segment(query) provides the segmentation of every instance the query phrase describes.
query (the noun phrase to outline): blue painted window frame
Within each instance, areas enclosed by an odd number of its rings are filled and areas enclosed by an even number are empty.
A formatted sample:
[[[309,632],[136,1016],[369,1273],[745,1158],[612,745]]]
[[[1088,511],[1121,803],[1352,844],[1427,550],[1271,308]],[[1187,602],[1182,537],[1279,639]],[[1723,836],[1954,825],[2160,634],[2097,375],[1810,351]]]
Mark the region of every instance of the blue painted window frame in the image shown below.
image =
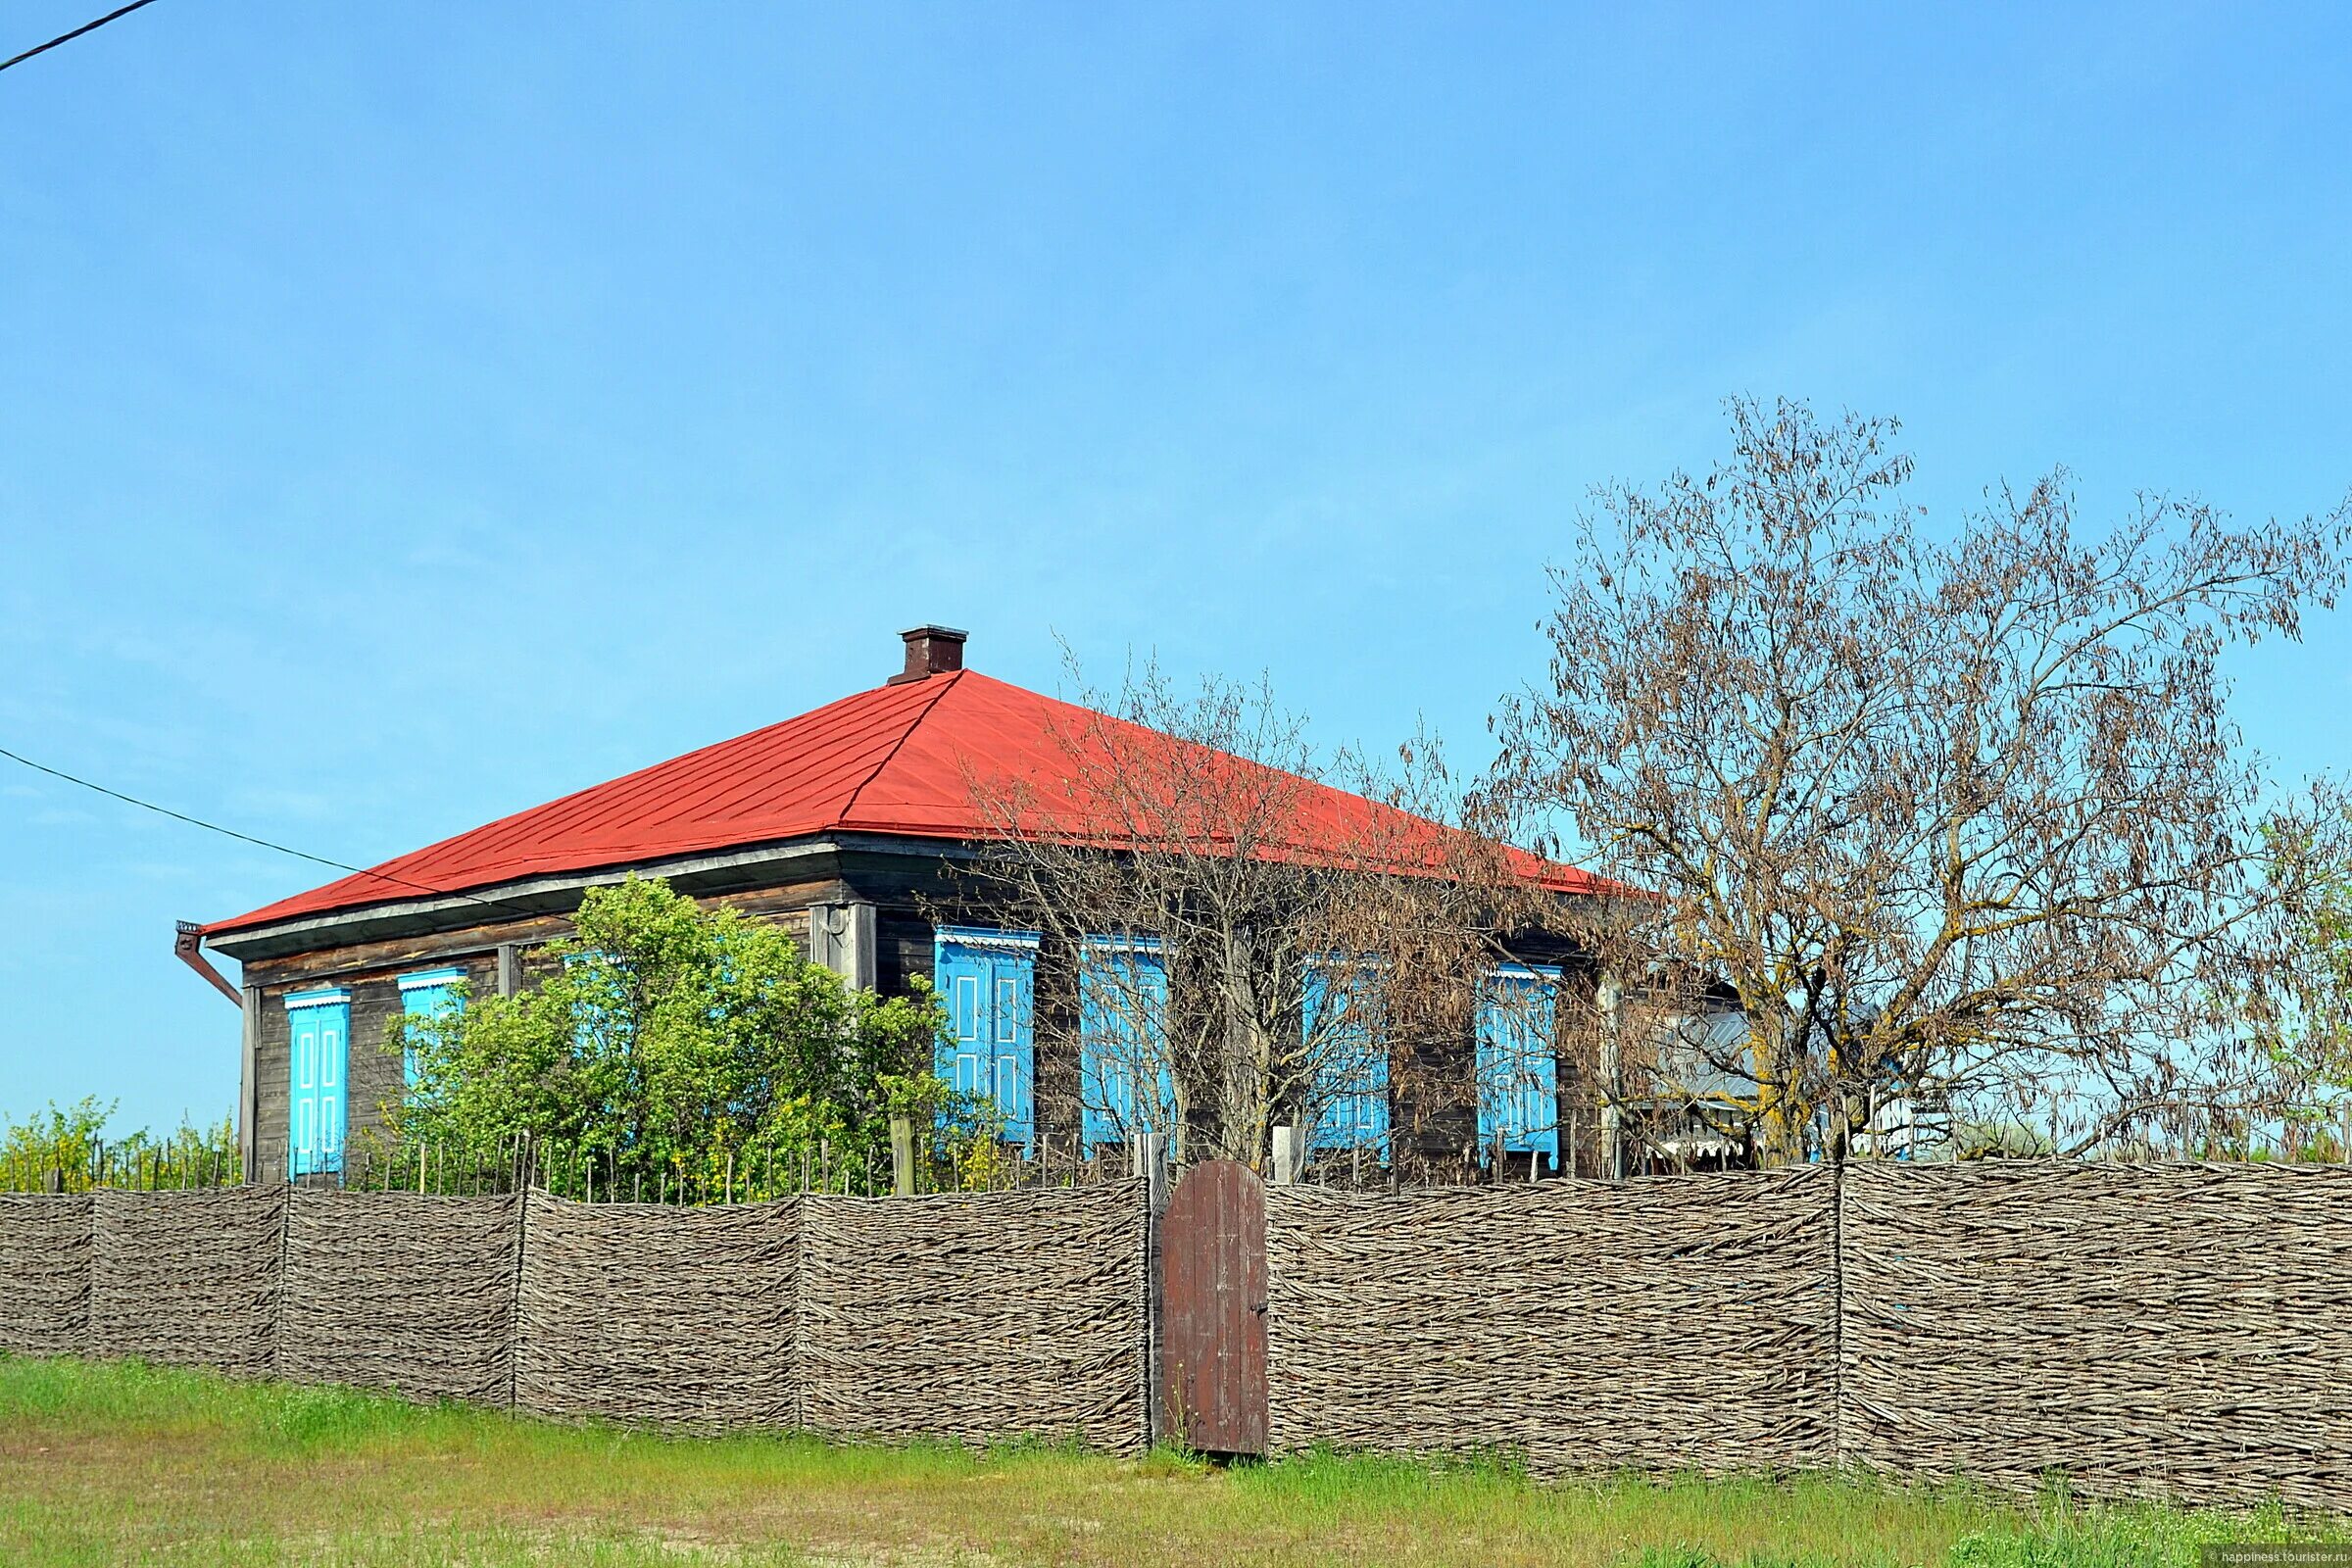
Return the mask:
[[[961,1093],[989,1096],[1004,1118],[1004,1140],[1026,1146],[1034,1143],[1034,995],[1038,932],[963,926],[940,926],[934,937],[934,982],[951,1020],[948,1037],[937,1047],[935,1073]]]
[[[1082,1139],[1089,1147],[1123,1143],[1138,1132],[1171,1133],[1175,1120],[1175,1094],[1167,1042],[1168,982],[1163,943],[1155,936],[1088,936],[1079,946],[1079,1026]],[[1140,1103],[1144,1065],[1152,1064],[1152,1094],[1150,1103]],[[1143,1003],[1142,1039],[1133,1000]],[[1128,970],[1123,976],[1112,972],[1112,964]]]
[[[466,971],[461,966],[446,966],[399,976],[397,980],[404,1015],[411,1017],[434,1016],[444,1011],[463,1008],[464,1001],[455,988],[467,979]],[[416,1051],[412,1048],[404,1051],[404,1082],[413,1089],[416,1080]]]
[[[1555,1039],[1556,1008],[1561,971],[1557,967],[1508,963],[1490,970],[1481,988],[1477,1034],[1478,1123],[1481,1161],[1493,1159],[1498,1133],[1503,1152],[1544,1154],[1554,1170],[1559,1163],[1558,1068]]]
[[[1368,960],[1356,960],[1358,978],[1342,1004],[1345,1012],[1324,1044],[1325,1055],[1315,1065],[1313,1092],[1315,1113],[1306,1138],[1309,1151],[1373,1150],[1385,1160],[1391,1134],[1390,1063],[1386,1047],[1360,1019],[1346,1016],[1368,1008],[1377,981],[1377,966]],[[1312,1042],[1328,1004],[1329,987],[1324,975],[1351,960],[1334,957],[1309,961],[1301,982],[1301,1041]]]
[[[281,999],[289,1019],[288,1177],[340,1173],[347,1128],[350,1005],[351,993],[339,987],[288,993]]]

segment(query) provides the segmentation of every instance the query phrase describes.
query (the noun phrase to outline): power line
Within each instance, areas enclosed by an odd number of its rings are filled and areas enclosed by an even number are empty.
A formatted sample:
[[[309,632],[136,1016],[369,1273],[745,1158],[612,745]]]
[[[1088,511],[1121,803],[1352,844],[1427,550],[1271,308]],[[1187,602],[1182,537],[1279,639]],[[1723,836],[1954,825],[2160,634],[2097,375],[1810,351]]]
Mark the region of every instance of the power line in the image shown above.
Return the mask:
[[[375,869],[356,866],[237,831],[112,789],[1,748],[0,756],[26,767],[128,805],[252,845],[340,870],[368,876],[439,897],[456,897],[493,908],[502,906],[491,901],[416,882]]]
[[[94,30],[149,4],[153,0],[130,0],[130,2],[108,14],[12,58],[0,63],[0,71],[4,71]]]

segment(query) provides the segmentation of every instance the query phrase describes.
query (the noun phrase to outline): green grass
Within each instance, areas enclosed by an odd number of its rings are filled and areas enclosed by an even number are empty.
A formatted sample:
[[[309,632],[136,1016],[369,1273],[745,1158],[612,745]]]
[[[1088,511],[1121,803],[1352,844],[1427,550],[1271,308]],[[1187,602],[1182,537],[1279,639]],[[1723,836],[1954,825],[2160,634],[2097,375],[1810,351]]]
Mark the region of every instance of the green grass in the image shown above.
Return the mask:
[[[1531,1484],[1502,1464],[1435,1466],[1327,1454],[1224,1470],[1171,1452],[1119,1460],[1050,1446],[877,1448],[764,1435],[697,1440],[534,1422],[453,1406],[418,1406],[346,1390],[251,1385],[148,1367],[0,1358],[0,1563],[594,1564],[624,1568],[655,1564],[1220,1564],[1591,1565],[1594,1568],[2189,1568],[2201,1541],[2336,1538],[2336,1523],[2281,1516],[2078,1506],[2057,1495],[2022,1507],[1961,1488],[1910,1489],[1823,1479]]]

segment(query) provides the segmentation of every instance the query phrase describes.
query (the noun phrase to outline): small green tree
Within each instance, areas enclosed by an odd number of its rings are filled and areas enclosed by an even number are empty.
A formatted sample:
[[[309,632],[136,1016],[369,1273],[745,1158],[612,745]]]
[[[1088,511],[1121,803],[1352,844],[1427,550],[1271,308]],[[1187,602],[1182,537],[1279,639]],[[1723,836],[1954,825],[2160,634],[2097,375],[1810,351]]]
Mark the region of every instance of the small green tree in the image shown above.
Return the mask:
[[[464,997],[456,1007],[395,1021],[386,1049],[411,1054],[413,1088],[386,1120],[400,1144],[481,1152],[515,1148],[525,1135],[559,1192],[586,1186],[590,1168],[598,1191],[714,1193],[730,1179],[736,1193],[784,1191],[808,1168],[887,1169],[889,1117],[901,1113],[971,1124],[986,1120],[987,1106],[956,1104],[930,1075],[944,1013],[925,986],[895,1000],[852,988],[803,956],[785,931],[727,908],[707,909],[653,878],[588,891],[575,918],[576,935],[549,947],[559,966],[534,989],[513,997]]]
[[[2286,1087],[2278,1112],[2287,1151],[2307,1158],[2343,1159],[2352,1136],[2352,850],[2341,841],[2296,841],[2272,844],[2283,879],[2296,878],[2306,891],[2285,962],[2292,981],[2285,1004],[2273,1011],[2252,1013],[2256,1036],[2268,1050],[2271,1069]],[[2250,1145],[2257,1129],[2226,1123],[2207,1130],[2207,1136]],[[2291,863],[2331,849],[2333,857],[2313,869]]]
[[[118,1104],[92,1096],[64,1108],[54,1103],[21,1121],[0,1113],[0,1191],[43,1191],[53,1171],[64,1193],[82,1193],[97,1185],[132,1187],[223,1185],[241,1181],[242,1166],[232,1119],[201,1126],[185,1121],[168,1133],[142,1129],[113,1137],[106,1132]]]
[[[58,1172],[67,1192],[88,1191],[93,1175],[95,1152],[116,1102],[101,1102],[94,1095],[63,1109],[52,1102],[44,1112],[35,1112],[24,1120],[0,1119],[0,1169],[10,1190],[39,1191],[51,1169]]]

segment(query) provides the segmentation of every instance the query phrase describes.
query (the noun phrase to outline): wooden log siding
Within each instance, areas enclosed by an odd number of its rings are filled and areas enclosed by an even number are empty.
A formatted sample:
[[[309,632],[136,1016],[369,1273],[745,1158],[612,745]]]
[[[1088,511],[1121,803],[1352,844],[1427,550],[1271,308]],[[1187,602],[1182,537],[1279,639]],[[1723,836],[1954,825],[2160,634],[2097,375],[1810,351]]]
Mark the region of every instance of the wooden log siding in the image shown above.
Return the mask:
[[[556,1417],[596,1417],[688,1430],[791,1427],[797,1408],[793,1370],[802,1200],[696,1208],[574,1202],[533,1191],[528,1197],[516,1353],[515,1403],[519,1409]]]
[[[1960,1472],[1987,1485],[2032,1490],[2047,1469],[2063,1469],[2085,1495],[2164,1495],[2192,1501],[2252,1502],[2276,1495],[2292,1505],[2352,1510],[2352,1169],[2318,1166],[2174,1164],[2126,1167],[1989,1160],[1958,1167],[1850,1167],[1843,1192],[1845,1438],[1849,1460],[1872,1469],[1919,1475]]]
[[[378,1388],[420,1398],[444,1397],[506,1404],[509,1400],[521,1198],[514,1195],[466,1198],[297,1189],[289,1192],[284,1259],[284,1308],[277,1345],[276,1375],[289,1380]]]
[[[83,1353],[88,1348],[88,1317],[92,1245],[92,1200],[86,1195],[65,1197],[25,1194],[0,1195],[0,1352],[42,1356]]]
[[[896,1440],[928,1437],[974,1443],[1029,1435],[1077,1439],[1102,1450],[1136,1451],[1149,1443],[1146,1401],[1148,1187],[1131,1178],[1094,1187],[870,1200],[819,1196],[806,1200],[801,1337],[804,1425],[832,1435]]]
[[[285,1188],[139,1193],[105,1190],[93,1195],[89,1342],[92,1354],[201,1368],[259,1378],[271,1374],[280,1292]]]
[[[1573,1182],[1412,1192],[1394,1197],[1279,1186],[1268,1188],[1270,1444],[1277,1454],[1320,1445],[1404,1454],[1514,1452],[1539,1476],[1620,1467],[1711,1473],[1827,1467],[1835,1460],[1835,1174],[1811,1169],[1759,1174],[1648,1179],[1617,1186]]]

